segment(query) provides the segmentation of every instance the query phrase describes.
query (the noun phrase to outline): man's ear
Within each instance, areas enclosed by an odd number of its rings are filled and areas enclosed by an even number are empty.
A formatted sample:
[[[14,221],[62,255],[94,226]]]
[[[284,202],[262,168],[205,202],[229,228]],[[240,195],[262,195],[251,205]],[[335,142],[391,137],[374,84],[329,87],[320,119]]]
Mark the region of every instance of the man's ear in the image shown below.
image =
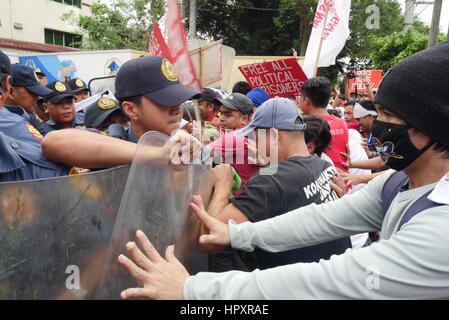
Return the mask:
[[[275,144],[273,145],[277,145],[278,143],[279,137],[279,133],[278,129],[274,128],[270,128],[270,139],[272,139],[272,142],[270,142]]]
[[[242,115],[240,119],[240,122],[243,127],[247,126],[250,122],[250,116],[248,115]]]
[[[48,108],[48,107],[47,103],[43,103],[42,105],[44,109],[44,111],[47,115],[49,113]]]
[[[121,106],[124,113],[130,120],[136,120],[138,119],[137,106],[132,102],[128,101],[124,101]]]

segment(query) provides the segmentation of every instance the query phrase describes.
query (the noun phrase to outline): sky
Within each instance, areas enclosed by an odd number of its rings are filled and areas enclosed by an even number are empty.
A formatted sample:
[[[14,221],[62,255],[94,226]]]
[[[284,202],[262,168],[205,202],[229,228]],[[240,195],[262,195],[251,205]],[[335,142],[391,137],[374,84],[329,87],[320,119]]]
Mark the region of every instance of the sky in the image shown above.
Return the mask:
[[[433,9],[433,5],[416,5],[415,10],[415,16],[418,15],[418,19],[430,26],[431,22]],[[442,14],[440,20],[440,29],[442,33],[447,34],[448,30],[449,20],[449,0],[443,0]],[[405,4],[406,0],[397,0],[402,6],[403,13],[405,10]],[[99,0],[103,3],[110,4],[115,0]]]

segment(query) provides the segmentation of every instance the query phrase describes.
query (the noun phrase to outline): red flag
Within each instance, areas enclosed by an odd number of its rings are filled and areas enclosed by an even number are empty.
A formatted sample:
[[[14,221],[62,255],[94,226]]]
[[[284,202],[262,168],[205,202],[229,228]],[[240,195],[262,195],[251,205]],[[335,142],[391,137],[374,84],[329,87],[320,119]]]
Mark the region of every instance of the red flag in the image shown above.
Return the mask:
[[[199,91],[201,91],[201,86],[188,50],[187,40],[184,26],[181,19],[181,12],[179,4],[177,0],[167,0],[168,9],[165,17],[167,34],[167,41],[172,63],[177,71],[179,77],[179,81],[183,84]]]
[[[172,61],[172,60],[169,49],[166,43],[161,31],[157,22],[153,22],[153,30],[150,39],[148,47],[148,50],[150,54],[151,55],[164,57]]]

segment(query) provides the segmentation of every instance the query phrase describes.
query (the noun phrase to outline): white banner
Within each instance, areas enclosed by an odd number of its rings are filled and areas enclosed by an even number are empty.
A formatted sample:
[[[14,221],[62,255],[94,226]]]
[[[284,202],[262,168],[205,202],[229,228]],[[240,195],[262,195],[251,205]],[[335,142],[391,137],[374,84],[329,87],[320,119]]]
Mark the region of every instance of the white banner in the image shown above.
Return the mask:
[[[308,78],[314,77],[314,70],[317,58],[321,37],[323,37],[322,47],[319,60],[318,67],[326,67],[335,64],[336,57],[341,52],[350,33],[349,26],[349,20],[351,0],[320,0],[318,4],[313,24],[312,32],[309,41],[305,57],[303,69]],[[329,11],[326,18],[327,7]],[[323,25],[325,25],[323,33]]]

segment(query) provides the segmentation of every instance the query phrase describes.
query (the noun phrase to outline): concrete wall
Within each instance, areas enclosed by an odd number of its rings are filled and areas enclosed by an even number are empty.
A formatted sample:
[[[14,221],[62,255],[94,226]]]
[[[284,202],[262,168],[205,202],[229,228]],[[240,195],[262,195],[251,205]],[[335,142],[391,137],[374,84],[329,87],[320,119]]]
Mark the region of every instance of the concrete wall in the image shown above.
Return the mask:
[[[73,33],[77,32],[77,27],[67,22],[61,20],[62,15],[66,12],[73,11],[77,14],[90,15],[90,5],[99,0],[82,0],[82,9],[75,6],[67,5],[49,0],[0,0],[0,37],[17,40],[45,43],[45,34],[44,29],[50,29],[64,32]],[[13,27],[15,23],[21,24],[23,28],[19,29]]]

